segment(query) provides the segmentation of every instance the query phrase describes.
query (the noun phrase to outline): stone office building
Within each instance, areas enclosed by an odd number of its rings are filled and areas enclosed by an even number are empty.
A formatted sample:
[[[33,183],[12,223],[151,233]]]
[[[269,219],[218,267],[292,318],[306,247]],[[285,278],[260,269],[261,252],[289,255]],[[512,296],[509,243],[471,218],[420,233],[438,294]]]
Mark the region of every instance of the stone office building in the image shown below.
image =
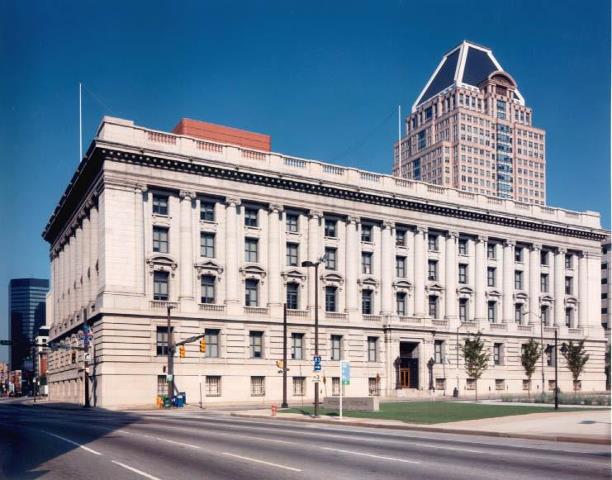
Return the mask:
[[[602,232],[598,213],[579,213],[496,198],[270,152],[269,137],[217,126],[213,135],[196,121],[182,121],[173,134],[144,128],[128,120],[106,117],[43,233],[50,246],[52,285],[49,301],[50,341],[78,342],[78,332],[87,321],[94,334],[90,371],[92,403],[102,406],[153,405],[159,393],[165,393],[166,307],[171,304],[175,340],[206,332],[209,348],[201,354],[197,342],[186,346],[186,358],[175,358],[176,390],[186,392],[188,402],[209,404],[278,402],[283,382],[275,362],[282,358],[282,303],[289,305],[289,402],[311,402],[314,393],[313,373],[315,289],[314,268],[301,267],[303,261],[324,258],[318,271],[320,344],[325,382],[320,384],[323,396],[339,394],[339,360],[350,360],[352,376],[346,395],[395,397],[451,394],[456,385],[467,396],[475,383],[466,376],[456,346],[468,333],[483,332],[491,362],[479,384],[480,393],[522,392],[528,387],[520,361],[521,345],[533,336],[550,345],[556,329],[562,341],[585,338],[591,357],[581,378],[583,391],[604,390],[604,334],[600,318],[600,273]],[[83,402],[82,353],[58,350],[49,356],[49,395],[52,400]],[[544,389],[554,388],[554,356],[547,348]],[[571,390],[571,377],[560,357],[560,389]],[[540,390],[540,372],[535,373],[532,390]]]

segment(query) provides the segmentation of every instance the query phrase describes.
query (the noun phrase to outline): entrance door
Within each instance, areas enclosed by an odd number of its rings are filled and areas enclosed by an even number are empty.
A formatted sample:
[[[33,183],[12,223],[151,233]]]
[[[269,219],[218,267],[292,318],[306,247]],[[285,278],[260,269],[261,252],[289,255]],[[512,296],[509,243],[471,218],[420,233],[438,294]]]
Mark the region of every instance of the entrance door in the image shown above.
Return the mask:
[[[418,348],[418,343],[414,342],[400,342],[400,355],[398,369],[398,388],[418,388],[419,384],[419,378],[418,373],[419,369]]]

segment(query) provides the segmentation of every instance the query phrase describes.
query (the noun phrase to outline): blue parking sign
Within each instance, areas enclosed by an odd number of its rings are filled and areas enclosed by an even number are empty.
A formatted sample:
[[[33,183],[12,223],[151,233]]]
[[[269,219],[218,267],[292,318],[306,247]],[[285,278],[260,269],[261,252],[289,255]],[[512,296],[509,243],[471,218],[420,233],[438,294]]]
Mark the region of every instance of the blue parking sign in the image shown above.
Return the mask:
[[[321,356],[315,355],[317,356],[313,356],[313,371],[316,372],[320,372],[321,370]]]
[[[341,381],[343,385],[349,385],[350,383],[350,362],[346,361],[342,361],[341,364]]]

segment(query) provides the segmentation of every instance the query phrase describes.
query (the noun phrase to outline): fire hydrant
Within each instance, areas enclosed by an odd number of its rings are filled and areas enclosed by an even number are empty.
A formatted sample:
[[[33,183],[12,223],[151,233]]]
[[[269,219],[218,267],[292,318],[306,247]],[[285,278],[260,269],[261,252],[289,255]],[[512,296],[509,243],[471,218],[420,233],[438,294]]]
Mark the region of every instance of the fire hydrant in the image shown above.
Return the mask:
[[[272,405],[271,410],[271,416],[276,416],[277,412],[277,407],[276,405]]]

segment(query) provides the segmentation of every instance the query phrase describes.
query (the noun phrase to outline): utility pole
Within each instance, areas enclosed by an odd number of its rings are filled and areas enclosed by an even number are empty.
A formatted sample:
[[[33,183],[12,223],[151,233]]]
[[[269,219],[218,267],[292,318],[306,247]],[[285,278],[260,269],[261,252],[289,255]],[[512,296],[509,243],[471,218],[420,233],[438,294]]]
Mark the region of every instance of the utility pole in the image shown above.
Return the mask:
[[[325,260],[323,256],[316,261],[305,261],[300,264],[304,267],[314,267],[315,275],[315,280],[314,284],[315,288],[314,296],[315,306],[314,304],[315,312],[315,319],[314,317],[315,324],[314,328],[315,340],[315,350],[314,354],[317,358],[319,354],[319,348],[318,331],[319,323],[318,314],[319,310],[318,305],[318,267],[321,262]],[[315,381],[314,410],[314,417],[318,418],[319,402],[319,382]]]
[[[172,404],[172,399],[174,391],[174,377],[173,379],[174,371],[173,358],[175,346],[174,345],[171,324],[171,309],[173,308],[169,303],[167,306],[167,383],[168,391],[167,395],[171,406]]]
[[[558,394],[559,390],[558,385],[558,329],[559,328],[555,327],[554,338],[554,347],[555,377],[555,395],[554,399],[555,403],[555,410],[559,410],[559,401]]]
[[[283,305],[283,398],[281,408],[288,408],[287,395],[287,344],[288,340],[287,335],[287,331],[288,327],[287,322],[287,305],[285,302]]]

